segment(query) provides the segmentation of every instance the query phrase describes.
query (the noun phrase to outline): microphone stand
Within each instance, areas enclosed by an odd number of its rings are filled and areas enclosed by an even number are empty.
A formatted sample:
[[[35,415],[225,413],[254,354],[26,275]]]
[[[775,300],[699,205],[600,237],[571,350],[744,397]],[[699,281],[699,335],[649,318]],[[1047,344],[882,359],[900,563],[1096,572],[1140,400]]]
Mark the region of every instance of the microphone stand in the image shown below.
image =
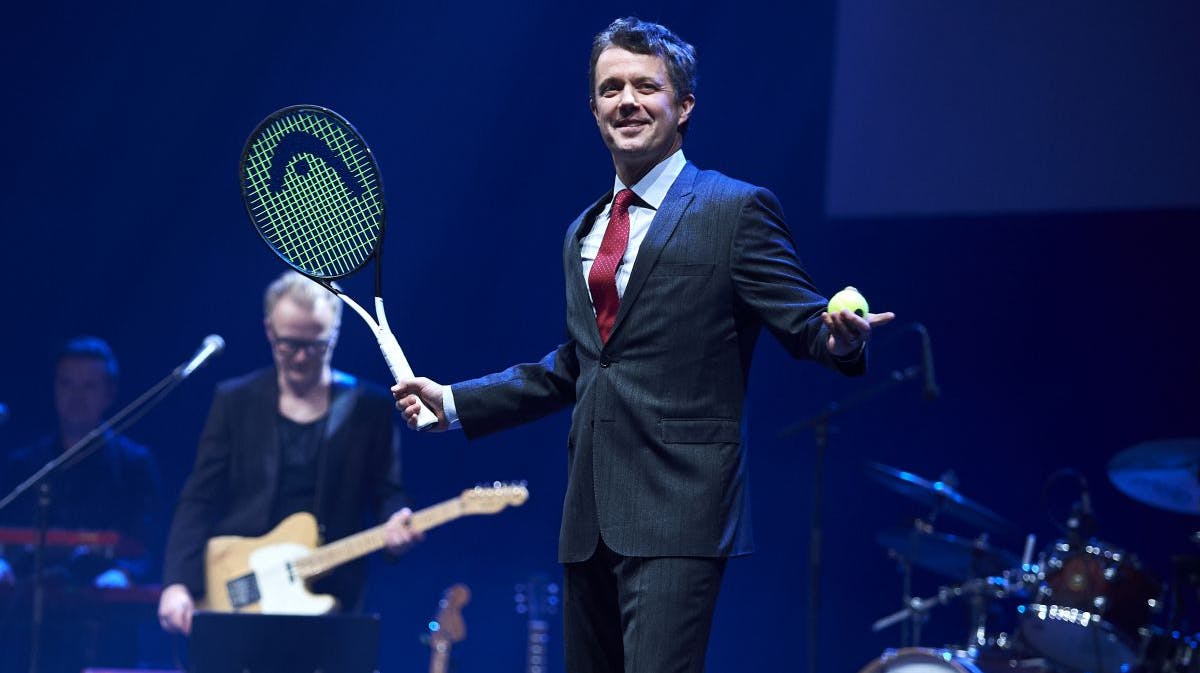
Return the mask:
[[[824,464],[830,430],[830,421],[844,412],[857,407],[889,390],[920,376],[923,372],[921,365],[915,365],[899,370],[894,370],[883,381],[849,396],[838,402],[832,402],[814,416],[785,428],[776,435],[780,438],[789,437],[809,428],[813,431],[815,447],[812,493],[812,509],[810,530],[809,588],[807,606],[807,670],[811,673],[817,673],[817,655],[819,639],[818,618],[820,602],[820,582],[822,566],[823,512],[823,497],[822,493]]]
[[[40,664],[41,635],[44,619],[44,573],[46,538],[51,497],[51,490],[48,478],[64,465],[81,462],[103,445],[102,440],[129,427],[160,402],[190,373],[179,367],[112,417],[102,423],[73,445],[51,460],[0,500],[0,511],[5,508],[35,486],[39,488],[36,513],[37,541],[34,551],[34,569],[31,612],[30,673],[38,673]]]

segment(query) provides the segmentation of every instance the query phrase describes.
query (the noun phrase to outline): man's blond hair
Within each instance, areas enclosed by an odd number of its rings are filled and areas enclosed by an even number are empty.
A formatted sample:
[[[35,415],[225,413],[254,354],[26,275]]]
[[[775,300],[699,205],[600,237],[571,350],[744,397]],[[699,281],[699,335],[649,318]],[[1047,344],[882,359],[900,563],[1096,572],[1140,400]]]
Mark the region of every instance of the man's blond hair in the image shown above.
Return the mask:
[[[279,276],[267,289],[264,295],[264,316],[269,319],[274,308],[285,295],[310,311],[319,303],[329,304],[334,317],[333,328],[337,329],[340,325],[342,310],[342,302],[332,293],[312,280],[293,270],[288,270]]]

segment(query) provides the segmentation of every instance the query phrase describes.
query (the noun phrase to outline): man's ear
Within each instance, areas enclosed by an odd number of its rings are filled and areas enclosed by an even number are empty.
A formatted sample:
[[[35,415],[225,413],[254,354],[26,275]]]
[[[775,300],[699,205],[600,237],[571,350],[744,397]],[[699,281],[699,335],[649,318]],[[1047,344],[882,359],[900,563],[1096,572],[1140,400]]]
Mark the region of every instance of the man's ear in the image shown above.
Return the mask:
[[[679,105],[681,109],[680,114],[680,124],[686,123],[690,118],[691,113],[694,108],[696,101],[694,94],[688,94],[679,101]]]

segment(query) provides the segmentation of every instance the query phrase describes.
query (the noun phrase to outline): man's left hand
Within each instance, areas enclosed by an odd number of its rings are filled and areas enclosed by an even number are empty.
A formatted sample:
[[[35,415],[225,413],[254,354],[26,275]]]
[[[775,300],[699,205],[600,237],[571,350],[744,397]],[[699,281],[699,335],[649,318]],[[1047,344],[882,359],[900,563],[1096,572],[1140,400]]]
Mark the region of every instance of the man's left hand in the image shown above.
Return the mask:
[[[412,511],[408,508],[403,508],[392,515],[384,525],[385,540],[389,551],[394,554],[401,554],[405,552],[415,544],[424,539],[424,533],[411,528]]]
[[[829,331],[827,347],[832,354],[838,357],[850,356],[859,351],[871,338],[872,329],[892,321],[895,316],[893,312],[876,313],[867,313],[864,318],[844,309],[836,313],[823,313],[822,318]]]

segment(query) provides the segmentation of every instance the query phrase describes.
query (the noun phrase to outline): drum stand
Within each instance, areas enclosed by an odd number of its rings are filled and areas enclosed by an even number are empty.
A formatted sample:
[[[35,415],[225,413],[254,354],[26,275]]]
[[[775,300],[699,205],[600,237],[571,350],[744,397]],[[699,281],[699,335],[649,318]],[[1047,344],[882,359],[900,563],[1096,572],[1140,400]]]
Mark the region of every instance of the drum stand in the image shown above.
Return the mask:
[[[1004,578],[984,577],[969,580],[958,585],[940,587],[937,594],[926,598],[910,598],[904,608],[878,620],[872,626],[872,631],[878,632],[904,620],[912,624],[914,638],[907,646],[918,647],[920,624],[928,613],[935,607],[946,604],[959,597],[967,596],[971,599],[972,613],[972,625],[968,638],[969,644],[967,652],[972,656],[976,655],[980,647],[987,644],[986,619],[987,596],[998,594],[1006,594],[1011,591]]]
[[[914,609],[921,601],[912,595],[912,582],[913,566],[911,560],[900,551],[890,550],[894,557],[898,562],[901,578],[902,595],[901,599],[902,611],[908,610],[908,618],[901,625],[900,642],[907,647],[920,647],[921,630],[929,608],[923,609]],[[933,528],[932,524],[936,519],[942,508],[939,503],[930,511],[928,517],[914,521],[910,538],[910,550],[920,534],[932,532]]]
[[[902,621],[901,642],[910,647],[920,647],[920,628],[928,613],[936,606],[946,604],[952,600],[964,596],[968,597],[971,612],[970,627],[966,642],[966,653],[972,660],[990,645],[987,627],[987,615],[990,599],[1006,597],[1025,589],[1027,585],[1035,581],[1039,566],[1032,565],[1032,550],[1037,540],[1032,534],[1027,537],[1019,573],[1014,578],[1009,575],[1014,570],[1006,570],[1002,576],[983,576],[974,578],[957,585],[939,587],[938,593],[925,599],[911,596],[911,562],[893,549],[892,554],[900,561],[903,592],[903,608],[874,622],[872,632],[878,632]],[[914,529],[914,536],[922,525],[929,526],[926,522],[918,521]],[[936,510],[930,518],[936,517]]]

